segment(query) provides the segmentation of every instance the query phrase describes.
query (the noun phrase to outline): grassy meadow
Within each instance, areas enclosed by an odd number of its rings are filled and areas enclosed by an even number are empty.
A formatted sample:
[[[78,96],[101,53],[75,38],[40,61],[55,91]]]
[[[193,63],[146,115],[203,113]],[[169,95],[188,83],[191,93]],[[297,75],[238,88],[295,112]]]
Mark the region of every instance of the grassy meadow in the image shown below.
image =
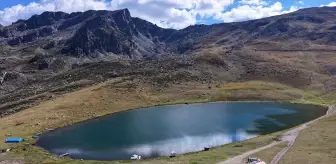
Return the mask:
[[[334,99],[320,93],[304,91],[280,84],[268,82],[256,81],[222,84],[205,84],[195,83],[175,84],[165,88],[156,88],[148,84],[142,83],[136,83],[131,80],[118,79],[108,81],[101,84],[70,93],[65,94],[15,114],[0,119],[0,140],[4,140],[8,136],[17,136],[25,138],[27,142],[13,145],[0,143],[0,149],[4,149],[11,148],[12,150],[4,156],[0,156],[0,160],[5,158],[21,160],[29,164],[54,163],[65,164],[90,163],[94,164],[99,163],[133,163],[133,161],[110,161],[106,162],[98,161],[85,161],[60,158],[45,151],[41,148],[31,145],[35,142],[31,137],[32,135],[46,131],[48,129],[53,129],[89,119],[113,113],[131,109],[160,105],[184,103],[194,103],[216,101],[288,101],[293,102],[326,105],[334,102]],[[173,163],[171,164],[184,163],[190,164],[215,163],[224,160],[228,158],[270,143],[282,134],[282,131],[277,133],[263,136],[242,142],[225,145],[206,152],[191,153],[179,156],[173,159],[163,158],[141,161],[135,163]],[[320,132],[326,136],[332,135],[333,130],[323,130],[328,124],[328,122],[336,121],[334,117],[333,119],[318,121],[313,127],[306,130],[302,133],[294,147],[284,159],[284,163],[303,150],[308,148],[302,145],[310,139],[315,139]],[[280,147],[274,147],[271,151],[267,151],[268,160]]]

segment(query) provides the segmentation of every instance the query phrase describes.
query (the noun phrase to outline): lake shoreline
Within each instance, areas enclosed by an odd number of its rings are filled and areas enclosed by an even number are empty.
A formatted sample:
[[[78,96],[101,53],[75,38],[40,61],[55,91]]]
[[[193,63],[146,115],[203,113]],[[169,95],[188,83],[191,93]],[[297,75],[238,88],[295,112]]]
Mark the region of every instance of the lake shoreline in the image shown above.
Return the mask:
[[[283,103],[296,104],[311,105],[325,108],[325,112],[329,111],[328,110],[328,106],[316,104],[303,103],[290,101],[207,101],[197,102],[189,101],[191,102],[177,103],[166,103],[155,105],[147,106],[143,106],[136,108],[128,109],[116,112],[106,114],[84,120],[70,124],[64,125],[66,126],[62,126],[55,128],[50,128],[49,130],[45,131],[40,131],[36,133],[39,134],[47,132],[50,132],[64,127],[82,123],[86,121],[98,119],[102,117],[105,117],[113,115],[131,111],[133,110],[137,110],[147,108],[151,108],[163,106],[167,106],[186,105],[197,105],[207,103]]]
[[[62,163],[69,163],[73,164],[82,163],[78,160],[63,158],[59,158],[43,149],[33,145],[37,142],[30,138],[34,135],[49,130],[54,130],[104,116],[111,115],[121,112],[147,107],[151,107],[167,105],[178,105],[200,103],[237,102],[278,102],[300,104],[311,104],[325,107],[326,102],[323,102],[318,99],[312,99],[311,95],[308,101],[302,101],[292,95],[311,93],[286,86],[271,83],[259,82],[251,82],[233,83],[216,88],[209,89],[207,84],[197,84],[197,88],[191,87],[195,84],[189,85],[176,85],[157,92],[148,88],[140,91],[118,88],[107,82],[74,92],[65,94],[53,100],[47,101],[23,111],[14,114],[5,118],[0,119],[4,126],[0,126],[3,130],[0,134],[1,139],[9,134],[27,139],[25,143],[16,145],[10,145],[0,144],[0,149],[11,149],[9,156],[23,158],[28,163],[38,164],[43,162]],[[282,132],[262,136],[249,140],[232,144],[224,145],[209,152],[189,153],[179,156],[175,159],[163,158],[143,161],[147,164],[156,163],[175,163],[170,160],[177,160],[183,163],[191,163],[196,160],[203,161],[202,163],[213,163],[222,161],[226,158],[264,145],[260,143],[269,143],[278,137]],[[244,97],[233,97],[229,98],[233,86],[238,87],[238,91],[243,93]],[[98,164],[105,163],[110,164],[119,163],[111,161],[107,162],[93,161],[85,160],[89,164]],[[249,86],[256,89],[251,94],[244,87]],[[177,91],[183,90],[183,93]],[[233,99],[235,101],[226,101]],[[260,95],[257,93],[265,93]],[[201,158],[204,154],[205,158]],[[262,99],[260,101],[255,99]]]
[[[158,110],[156,109],[150,109],[152,108],[166,106],[166,107],[170,107],[179,106],[177,107],[184,106],[193,106],[197,105],[216,104],[236,104],[255,103],[263,103],[272,105],[276,104],[279,105],[284,104],[282,105],[299,104],[297,103],[293,103],[282,101],[283,102],[277,101],[211,101],[213,102],[193,103],[187,104],[183,103],[166,105],[157,105],[151,106],[147,108],[138,108],[126,110],[109,114],[108,114],[91,119],[86,120],[69,125],[64,127],[60,127],[46,132],[41,135],[43,138],[43,135],[53,133],[65,128],[71,128],[77,126],[75,125],[79,125],[89,123],[98,119],[101,119],[109,117],[122,113],[130,112],[136,110],[138,111],[147,109],[150,110]],[[231,144],[233,144],[231,142],[229,143],[227,143],[214,146],[215,147],[220,147],[224,145]],[[320,106],[312,105],[315,107],[314,108],[318,107],[323,109],[325,109]],[[145,158],[149,160],[152,159],[154,158]],[[257,137],[264,135],[266,134],[261,134]],[[183,153],[179,155],[183,155],[186,153]],[[314,109],[316,110],[320,110],[322,109]],[[277,132],[273,132],[271,133],[276,133]],[[77,159],[79,158],[75,158],[73,159]],[[266,133],[269,134],[271,134],[270,133]],[[306,105],[308,104],[303,104]],[[251,137],[254,138],[256,137]]]
[[[197,102],[189,101],[191,102],[177,103],[166,103],[155,105],[141,107],[123,110],[122,111],[114,112],[102,115],[101,115],[87,119],[77,122],[75,122],[54,128],[48,128],[47,130],[39,131],[35,134],[38,135],[40,135],[45,133],[50,132],[63,128],[67,126],[72,126],[74,125],[83,123],[87,121],[94,120],[98,119],[102,117],[106,117],[122,113],[127,112],[134,110],[137,110],[147,108],[151,108],[163,106],[167,106],[186,105],[197,105],[207,103],[251,103],[285,103],[296,104],[311,105],[325,108],[326,113],[328,108],[328,107],[323,105],[304,103],[288,101],[207,101]]]

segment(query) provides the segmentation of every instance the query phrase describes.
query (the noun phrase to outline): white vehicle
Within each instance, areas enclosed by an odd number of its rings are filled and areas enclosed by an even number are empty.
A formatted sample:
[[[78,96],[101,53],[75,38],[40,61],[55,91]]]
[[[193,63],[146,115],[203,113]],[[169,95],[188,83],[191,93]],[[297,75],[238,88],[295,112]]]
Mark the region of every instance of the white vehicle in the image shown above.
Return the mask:
[[[266,164],[266,163],[260,160],[261,159],[253,158],[248,158],[247,163],[250,164]]]
[[[141,158],[141,156],[135,154],[129,159],[134,160],[140,160]]]
[[[176,153],[177,152],[173,151],[171,152],[169,157],[176,157]]]

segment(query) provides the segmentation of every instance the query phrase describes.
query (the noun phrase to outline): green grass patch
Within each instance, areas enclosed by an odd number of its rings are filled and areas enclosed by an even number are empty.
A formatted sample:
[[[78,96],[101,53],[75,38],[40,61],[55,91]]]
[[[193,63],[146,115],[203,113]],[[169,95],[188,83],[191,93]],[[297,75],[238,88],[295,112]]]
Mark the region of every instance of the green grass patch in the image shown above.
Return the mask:
[[[226,160],[227,158],[241,154],[247,151],[255,149],[269,144],[274,141],[277,137],[284,132],[278,132],[276,133],[262,136],[258,137],[248,140],[236,143],[233,143],[214,148],[209,151],[205,151],[192,153],[188,153],[184,155],[180,155],[175,158],[171,158],[165,157],[154,159],[137,161],[136,163],[143,164],[180,164],[187,164],[191,163],[204,164],[215,163]],[[17,156],[24,157],[27,164],[39,164],[43,163],[64,164],[79,164],[83,163],[88,164],[111,164],[130,163],[134,163],[134,161],[93,161],[87,160],[83,161],[79,160],[75,160],[67,158],[60,158],[47,152],[41,148],[29,145],[16,147],[10,154],[13,156]]]

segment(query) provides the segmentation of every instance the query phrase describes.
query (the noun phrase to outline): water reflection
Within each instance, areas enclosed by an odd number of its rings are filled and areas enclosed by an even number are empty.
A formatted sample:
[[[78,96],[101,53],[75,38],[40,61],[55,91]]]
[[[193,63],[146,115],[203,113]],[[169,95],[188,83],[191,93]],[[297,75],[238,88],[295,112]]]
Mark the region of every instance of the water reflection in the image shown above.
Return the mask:
[[[249,139],[261,134],[266,134],[292,127],[323,115],[325,111],[313,106],[288,104],[266,103],[211,103],[203,104],[167,106],[128,111],[100,118],[60,129],[43,135],[37,143],[37,144],[53,153],[60,154],[69,153],[71,158],[106,160],[112,160],[129,159],[134,153],[148,158],[162,156],[168,156],[172,150],[179,154],[204,150],[205,146],[212,147],[244,140]]]

